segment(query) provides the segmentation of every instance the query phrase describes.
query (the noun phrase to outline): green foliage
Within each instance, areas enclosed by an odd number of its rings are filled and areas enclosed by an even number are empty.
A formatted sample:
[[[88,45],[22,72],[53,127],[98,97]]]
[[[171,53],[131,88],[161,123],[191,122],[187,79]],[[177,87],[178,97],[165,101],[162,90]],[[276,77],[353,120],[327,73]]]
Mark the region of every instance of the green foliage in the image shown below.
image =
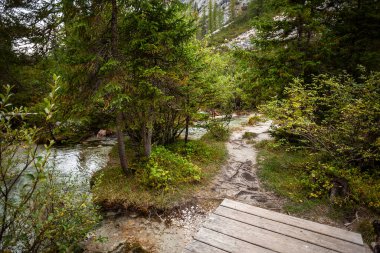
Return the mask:
[[[347,219],[353,219],[352,215],[356,213],[360,218],[352,224],[353,230],[362,234],[365,241],[373,242],[374,236],[372,226],[369,220],[376,219],[375,215],[362,207],[358,209],[357,203],[352,203],[352,194],[358,194],[359,198],[365,198],[370,195],[375,196],[378,183],[369,177],[363,178],[356,180],[355,177],[361,177],[360,174],[347,171],[337,170],[330,165],[320,163],[321,156],[311,154],[308,150],[295,149],[287,144],[281,143],[275,140],[259,142],[259,155],[258,159],[259,165],[258,175],[264,185],[279,195],[285,197],[284,210],[289,213],[299,215],[313,219],[317,217],[328,217],[343,223],[347,223]],[[351,174],[352,178],[350,181],[349,197],[337,196],[334,200],[333,204],[329,203],[328,190],[325,188],[318,198],[311,196],[311,188],[316,185],[315,190],[322,190],[318,184],[324,184],[330,189],[331,171],[336,177],[340,173]],[[343,201],[345,197],[348,201],[345,204]],[[326,184],[326,179],[330,182]],[[373,191],[369,195],[366,193]],[[360,202],[361,206],[365,203]],[[356,191],[356,188],[361,190]]]
[[[236,18],[236,12],[235,7],[236,9],[236,2],[237,4],[236,0],[230,0],[229,5],[229,16],[230,14],[229,20],[232,21]]]
[[[363,237],[363,241],[369,245],[373,242],[376,237],[376,235],[371,221],[367,219],[363,219],[365,220],[361,220],[358,226],[358,231]]]
[[[310,192],[308,187],[306,187],[303,180],[306,175],[305,170],[305,166],[318,158],[314,157],[304,150],[296,150],[289,145],[278,143],[280,141],[270,140],[260,142],[255,146],[259,148],[258,159],[259,166],[258,175],[263,185],[285,199],[284,210],[292,214],[301,214],[303,217],[308,216],[310,217],[327,215],[330,210],[326,210],[327,196],[323,195],[321,199],[310,198]]]
[[[300,200],[304,199],[307,192],[304,188],[303,184],[300,181],[300,177],[305,163],[309,162],[312,157],[305,154],[305,152],[300,150],[294,151],[287,150],[285,146],[273,141],[262,141],[256,145],[259,149],[259,176],[263,181],[266,186],[280,195],[288,198],[296,203],[300,203]]]
[[[98,182],[92,189],[95,201],[105,208],[117,206],[122,206],[126,208],[133,207],[143,211],[150,208],[161,209],[170,209],[176,207],[180,204],[185,203],[193,196],[195,191],[201,190],[204,186],[208,184],[220,169],[224,163],[228,155],[224,142],[196,140],[187,142],[180,141],[170,144],[164,152],[167,158],[177,160],[180,156],[182,158],[179,164],[190,163],[189,166],[196,166],[201,169],[200,181],[194,180],[194,175],[197,176],[198,172],[187,178],[193,182],[174,181],[168,182],[168,191],[163,188],[158,189],[146,184],[142,184],[142,175],[148,183],[149,170],[147,172],[147,163],[139,162],[135,148],[128,141],[126,148],[128,155],[132,161],[131,167],[135,169],[136,173],[132,175],[125,175],[118,164],[117,159],[117,148],[113,149],[110,155],[110,161],[108,166],[95,174],[93,180]],[[169,164],[169,168],[174,171],[178,176],[187,170],[180,171]],[[173,178],[173,173],[169,171],[168,175]],[[165,155],[161,154],[156,160]],[[161,170],[168,170],[164,166]],[[159,166],[163,164],[165,162],[160,162]],[[182,159],[186,159],[184,163]]]
[[[15,233],[12,241],[18,246],[22,245],[27,249],[31,246],[42,251],[72,252],[81,248],[80,244],[89,232],[97,226],[101,218],[96,207],[93,203],[90,194],[82,192],[84,185],[80,185],[77,179],[69,179],[53,172],[49,172],[46,180],[40,182],[38,188],[33,197],[30,204],[18,221],[23,222],[24,227]]]
[[[303,184],[305,189],[309,192],[309,198],[319,198],[328,196],[334,186],[334,181],[338,179],[342,179],[346,180],[349,186],[348,193],[341,196],[334,196],[331,200],[334,204],[340,207],[351,208],[357,208],[360,204],[376,210],[380,210],[380,198],[379,194],[380,186],[378,182],[378,178],[375,178],[367,173],[362,173],[356,168],[346,168],[336,167],[327,163],[324,164],[319,162],[314,161],[314,163],[306,164],[306,168],[302,177],[301,183]]]
[[[196,140],[192,141],[190,141],[186,143],[184,142],[179,141],[168,146],[168,149],[184,157],[190,161],[193,162],[200,162],[206,164],[213,161],[213,158],[217,157],[220,155],[216,152],[219,150],[213,148],[211,145],[209,145],[202,141]]]
[[[5,86],[6,94],[0,94],[0,172],[2,176],[0,180],[0,187],[1,191],[0,204],[2,209],[0,215],[0,251],[15,251],[36,252],[43,251],[58,252],[70,252],[75,250],[88,232],[94,228],[98,221],[99,217],[89,195],[78,189],[78,182],[72,182],[62,176],[55,173],[53,168],[47,168],[46,164],[52,142],[41,150],[36,144],[37,133],[40,129],[29,127],[25,124],[14,124],[28,112],[23,108],[13,108],[9,102],[11,86]],[[55,108],[55,97],[58,89],[56,86],[45,101],[46,106],[43,114],[47,123],[54,116]]]
[[[2,1],[0,7],[0,81],[1,85],[8,84],[12,85],[14,94],[11,99],[12,103],[16,106],[31,106],[40,101],[40,98],[46,95],[49,91],[47,84],[51,74],[48,69],[51,67],[51,60],[46,58],[47,51],[56,45],[56,31],[58,23],[55,17],[56,8],[52,6],[57,4],[50,1],[41,2],[33,0],[31,1]],[[0,92],[4,92],[1,86]],[[21,15],[20,10],[23,10]]]
[[[215,120],[210,122],[209,122],[207,126],[207,133],[201,138],[205,139],[208,139],[220,141],[227,141],[229,137],[230,133],[228,127],[229,126],[226,126],[224,122],[220,122]]]
[[[213,10],[213,0],[209,0],[208,3],[208,29],[209,33],[212,33],[215,29],[215,24],[213,18],[215,10]]]
[[[248,125],[252,125],[251,126],[255,125],[261,121],[262,121],[262,119],[259,115],[255,115],[255,116],[250,117],[248,121]]]
[[[188,161],[187,159],[176,154],[170,151],[163,147],[158,146],[154,148],[149,160],[146,165],[146,169],[142,172],[142,176],[141,180],[143,184],[156,189],[163,189],[168,190],[173,189],[173,186],[184,183],[191,183],[195,182],[200,181],[201,177],[201,169],[197,166]]]
[[[282,97],[286,86],[295,76],[307,84],[312,83],[312,75],[318,75],[324,73],[338,74],[343,70],[347,70],[357,78],[360,74],[356,67],[360,64],[370,70],[378,71],[378,60],[380,35],[378,26],[380,17],[378,10],[380,4],[376,1],[368,1],[364,2],[348,1],[342,4],[336,1],[300,1],[273,0],[267,1],[252,1],[250,8],[251,18],[247,23],[255,28],[256,34],[252,42],[255,50],[250,51],[242,50],[235,50],[237,64],[240,75],[237,83],[242,92],[242,99],[246,107],[253,108],[274,97]],[[361,20],[356,23],[352,20]],[[376,24],[372,28],[370,24]]]
[[[231,67],[233,64],[231,56],[229,53],[224,53],[213,50],[209,48],[204,48],[201,52],[204,57],[202,63],[203,67],[197,76],[198,80],[204,84],[203,89],[203,96],[200,97],[204,100],[203,107],[214,110],[216,109],[222,113],[227,114],[231,113],[234,105],[233,102],[235,89],[234,76],[234,68]]]
[[[354,206],[358,204],[363,204],[378,210],[380,197],[378,188],[380,155],[378,143],[380,135],[378,124],[380,117],[380,106],[379,73],[372,73],[367,76],[362,76],[359,83],[347,74],[336,77],[324,75],[314,77],[312,83],[308,85],[299,80],[295,80],[285,91],[286,99],[276,100],[263,107],[263,111],[275,120],[276,127],[274,131],[274,135],[287,141],[297,148],[306,149],[318,156],[319,160],[306,165],[304,184],[309,190],[311,197],[323,197],[331,190],[335,179],[342,179],[348,182],[349,192],[341,199],[335,201],[339,205],[345,205]]]
[[[256,138],[258,134],[253,132],[245,132],[242,137],[244,139],[248,139],[250,140]]]
[[[377,126],[380,117],[379,104],[380,99],[379,84],[379,73],[373,73],[367,77],[363,77],[360,83],[353,80],[351,76],[347,75],[336,77],[331,77],[323,75],[314,78],[313,84],[305,85],[298,79],[285,91],[287,99],[274,101],[262,108],[267,114],[275,119],[278,124],[277,129],[294,136],[301,142],[317,151],[324,153],[329,159],[357,166],[364,171],[368,171],[376,174],[376,167],[380,160],[380,155],[378,147],[379,130]]]

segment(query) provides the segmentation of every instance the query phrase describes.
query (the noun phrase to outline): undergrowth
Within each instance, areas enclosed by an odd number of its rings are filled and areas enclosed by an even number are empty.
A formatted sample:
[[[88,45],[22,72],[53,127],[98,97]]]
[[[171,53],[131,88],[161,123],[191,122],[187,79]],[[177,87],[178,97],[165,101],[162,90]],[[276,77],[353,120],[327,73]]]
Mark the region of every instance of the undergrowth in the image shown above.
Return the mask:
[[[330,196],[331,184],[331,175],[328,173],[334,173],[332,168],[321,168],[321,162],[322,158],[304,149],[295,149],[279,141],[271,140],[261,142],[255,145],[259,151],[258,158],[259,168],[258,175],[265,187],[288,200],[284,207],[284,211],[291,214],[314,219],[318,217],[322,218],[327,217],[341,224],[345,224],[349,223],[352,229],[361,233],[365,241],[369,242],[374,239],[373,232],[368,224],[371,221],[379,218],[377,210],[373,208],[371,200],[378,198],[380,193],[378,190],[379,185],[364,176],[361,176],[353,171],[347,172],[346,178],[348,179],[349,187],[349,192],[347,196],[338,196],[332,200]]]
[[[208,140],[206,141],[202,139],[187,142],[179,141],[166,147],[160,146],[156,146],[153,150],[151,157],[148,161],[143,161],[137,157],[135,150],[130,143],[127,142],[126,146],[129,159],[129,165],[136,173],[126,176],[123,172],[118,163],[117,149],[115,146],[110,155],[110,161],[106,168],[96,173],[93,178],[94,184],[92,191],[94,196],[95,202],[101,205],[104,209],[123,208],[133,208],[145,212],[151,209],[167,210],[182,205],[191,200],[195,193],[209,182],[212,176],[216,174],[227,157],[227,151],[223,141]]]

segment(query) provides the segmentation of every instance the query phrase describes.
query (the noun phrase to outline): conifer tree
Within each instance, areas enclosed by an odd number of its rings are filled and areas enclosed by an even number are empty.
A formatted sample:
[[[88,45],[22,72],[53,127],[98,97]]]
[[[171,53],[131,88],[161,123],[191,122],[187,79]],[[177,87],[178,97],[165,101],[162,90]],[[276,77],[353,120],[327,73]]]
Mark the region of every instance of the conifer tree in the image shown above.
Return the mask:
[[[223,9],[219,6],[217,16],[217,20],[218,26],[219,28],[223,26],[224,20],[224,13]]]
[[[214,31],[213,16],[213,0],[209,0],[208,5],[208,32],[211,33]]]
[[[66,92],[77,104],[86,100],[86,104],[100,103],[109,111],[113,113],[118,136],[120,163],[126,174],[128,170],[125,159],[124,142],[122,131],[126,128],[129,135],[133,141],[140,142],[144,148],[146,156],[150,156],[153,138],[161,133],[154,133],[155,122],[160,120],[160,113],[169,106],[165,103],[176,94],[175,90],[182,75],[176,65],[185,58],[183,48],[195,33],[194,20],[187,16],[184,5],[178,1],[167,2],[159,0],[132,0],[126,3],[115,0],[98,3],[94,1],[88,8],[88,12],[76,12],[74,7],[73,17],[65,26],[67,34],[62,54],[62,62],[66,62],[69,67],[75,62],[76,68],[67,68],[64,73],[67,83]]]
[[[236,4],[236,0],[230,0],[229,5],[229,16],[230,14],[229,20],[232,21],[236,18],[236,9],[235,11]]]
[[[212,19],[212,23],[213,25],[214,31],[218,29],[219,27],[219,25],[217,21],[218,13],[218,5],[216,1],[215,1],[213,5]]]
[[[206,8],[203,8],[202,12],[201,23],[201,31],[202,37],[206,35],[208,31],[207,17],[206,12]]]

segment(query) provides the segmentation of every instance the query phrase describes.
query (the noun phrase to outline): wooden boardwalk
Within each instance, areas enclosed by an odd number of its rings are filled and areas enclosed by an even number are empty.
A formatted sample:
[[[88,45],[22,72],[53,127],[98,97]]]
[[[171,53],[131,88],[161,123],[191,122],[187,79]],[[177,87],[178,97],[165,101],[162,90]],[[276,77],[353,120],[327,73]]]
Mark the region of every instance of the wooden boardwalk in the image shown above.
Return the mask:
[[[223,253],[227,252],[246,253],[302,253],[336,252],[347,253],[361,253],[365,252],[362,238],[360,234],[313,222],[260,208],[234,201],[225,199],[221,204],[203,225],[190,244],[187,245],[183,252],[184,253],[196,252],[201,253]]]

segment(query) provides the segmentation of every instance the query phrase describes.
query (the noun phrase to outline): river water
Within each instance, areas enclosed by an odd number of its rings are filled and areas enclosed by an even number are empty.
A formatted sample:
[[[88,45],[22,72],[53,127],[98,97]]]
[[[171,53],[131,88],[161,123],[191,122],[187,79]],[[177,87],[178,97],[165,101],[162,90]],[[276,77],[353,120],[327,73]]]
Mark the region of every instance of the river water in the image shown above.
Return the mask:
[[[49,157],[47,162],[47,166],[53,168],[64,176],[69,176],[85,180],[89,180],[92,174],[96,171],[106,166],[109,160],[109,154],[112,148],[116,143],[116,138],[106,138],[98,139],[94,137],[87,140],[79,144],[67,146],[56,146],[51,148]]]

